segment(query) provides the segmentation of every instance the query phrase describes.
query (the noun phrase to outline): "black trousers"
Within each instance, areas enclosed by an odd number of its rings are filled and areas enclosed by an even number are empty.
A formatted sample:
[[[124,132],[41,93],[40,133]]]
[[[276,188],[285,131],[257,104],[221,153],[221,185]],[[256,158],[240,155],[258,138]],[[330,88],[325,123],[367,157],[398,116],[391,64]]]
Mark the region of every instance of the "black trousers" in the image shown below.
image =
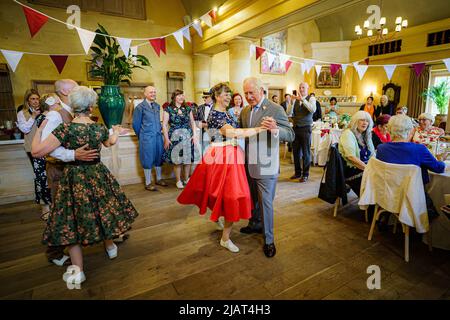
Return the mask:
[[[293,150],[295,169],[295,175],[301,176],[308,177],[311,164],[311,146],[312,126],[307,126],[305,127],[297,127],[294,129],[295,133],[295,139],[292,146]],[[300,159],[303,159],[303,166],[301,166]]]

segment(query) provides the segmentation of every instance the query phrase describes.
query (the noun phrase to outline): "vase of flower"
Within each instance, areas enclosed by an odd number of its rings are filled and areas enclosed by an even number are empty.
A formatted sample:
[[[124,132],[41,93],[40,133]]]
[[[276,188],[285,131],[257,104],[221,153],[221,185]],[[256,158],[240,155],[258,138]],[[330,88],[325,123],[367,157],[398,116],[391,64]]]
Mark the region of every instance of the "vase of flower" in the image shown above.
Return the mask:
[[[109,128],[113,125],[121,124],[125,107],[124,95],[120,91],[120,87],[117,85],[106,85],[101,87],[101,91],[98,102],[99,109],[106,126]]]

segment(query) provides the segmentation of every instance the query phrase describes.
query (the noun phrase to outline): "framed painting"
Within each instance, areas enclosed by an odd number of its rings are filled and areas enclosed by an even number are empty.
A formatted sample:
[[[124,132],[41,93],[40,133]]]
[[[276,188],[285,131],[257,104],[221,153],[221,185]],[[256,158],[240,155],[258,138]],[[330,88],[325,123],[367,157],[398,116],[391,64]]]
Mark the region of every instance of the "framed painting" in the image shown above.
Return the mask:
[[[93,76],[91,73],[92,68],[92,64],[90,62],[86,62],[86,66],[87,78],[88,81],[103,81],[103,78],[99,76]]]
[[[281,53],[285,54],[287,46],[287,31],[285,30],[266,36],[261,39],[261,46],[266,49],[272,52]],[[284,65],[282,65],[280,57],[277,55],[270,66],[266,53],[261,56],[261,73],[276,74],[285,74],[286,70]]]
[[[342,73],[342,69],[339,69],[334,76],[331,75],[330,66],[322,66],[321,70],[319,75],[318,76],[315,69],[315,76],[316,74],[315,81],[315,87],[318,88],[341,88]]]

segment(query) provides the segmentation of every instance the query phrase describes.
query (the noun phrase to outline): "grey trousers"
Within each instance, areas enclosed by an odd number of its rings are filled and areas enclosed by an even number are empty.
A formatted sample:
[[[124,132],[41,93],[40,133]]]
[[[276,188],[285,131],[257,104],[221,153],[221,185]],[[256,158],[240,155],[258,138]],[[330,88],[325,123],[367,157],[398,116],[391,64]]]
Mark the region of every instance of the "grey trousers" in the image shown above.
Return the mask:
[[[273,201],[275,196],[277,177],[262,179],[254,179],[249,177],[248,179],[254,207],[248,226],[255,229],[264,228],[265,244],[272,244],[274,241],[273,229],[274,223]]]

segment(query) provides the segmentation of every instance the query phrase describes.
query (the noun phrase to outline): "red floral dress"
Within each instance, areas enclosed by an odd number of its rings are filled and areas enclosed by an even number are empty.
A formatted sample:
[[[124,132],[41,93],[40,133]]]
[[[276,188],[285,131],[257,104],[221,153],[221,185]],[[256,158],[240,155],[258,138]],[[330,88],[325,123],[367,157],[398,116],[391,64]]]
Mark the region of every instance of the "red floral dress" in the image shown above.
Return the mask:
[[[43,236],[43,243],[52,246],[79,244],[85,245],[92,244],[105,240],[113,239],[124,233],[131,228],[132,223],[138,215],[132,203],[127,199],[118,182],[102,162],[76,162],[66,164],[51,210]],[[76,149],[88,143],[91,149],[101,150],[101,143],[109,139],[108,130],[105,126],[98,124],[87,124],[71,123],[69,124],[62,124],[53,131],[53,135],[60,141],[62,146],[68,149]]]
[[[434,155],[437,151],[438,155],[444,151],[440,148],[437,150],[437,144],[439,140],[439,137],[445,134],[444,130],[440,128],[432,126],[428,130],[424,130],[419,127],[416,128],[412,141],[413,142],[425,145]]]

